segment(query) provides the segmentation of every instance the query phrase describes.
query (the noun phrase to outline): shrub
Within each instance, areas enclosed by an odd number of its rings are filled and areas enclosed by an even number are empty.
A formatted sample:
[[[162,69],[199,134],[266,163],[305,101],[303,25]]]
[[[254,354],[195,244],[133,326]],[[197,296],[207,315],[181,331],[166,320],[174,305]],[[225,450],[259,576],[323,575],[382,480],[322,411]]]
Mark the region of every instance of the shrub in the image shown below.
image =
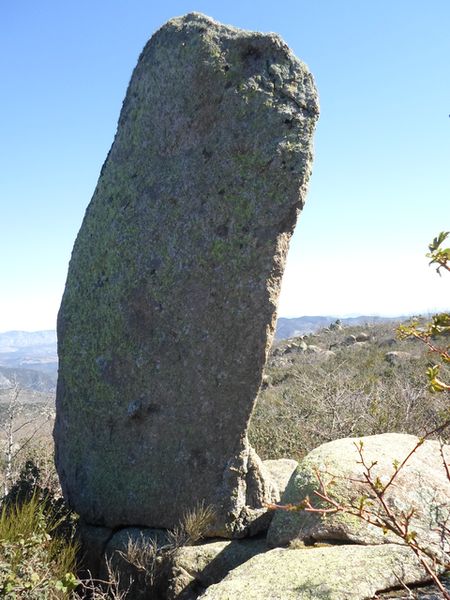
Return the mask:
[[[16,505],[6,503],[2,507],[0,515],[0,596],[10,599],[22,598],[26,599],[65,598],[79,583],[74,575],[77,549],[77,544],[72,540],[67,541],[55,534],[60,524],[60,519],[56,516],[52,516],[48,506],[36,494]]]
[[[423,373],[429,365],[430,358],[426,348],[414,340],[396,340],[392,325],[379,324],[369,327],[347,327],[340,331],[324,330],[302,340],[328,351],[332,345],[334,356],[296,351],[284,354],[284,350],[292,340],[280,343],[273,351],[266,370],[267,385],[260,393],[251,421],[249,435],[252,444],[262,459],[286,457],[300,459],[311,450],[323,443],[345,437],[356,437],[392,431],[420,435],[438,426],[446,412],[447,403],[441,395],[429,392]],[[356,336],[363,331],[370,333],[370,340],[363,344],[346,346],[343,340],[351,334]],[[385,354],[393,349],[410,354],[398,364],[387,363]]]
[[[42,458],[38,455],[34,457],[28,457],[21,469],[18,477],[11,487],[2,504],[3,508],[16,510],[23,505],[32,505],[38,503],[46,519],[52,524],[52,528],[59,536],[69,540],[74,537],[77,517],[69,508],[62,497],[60,489],[53,472],[42,463]]]

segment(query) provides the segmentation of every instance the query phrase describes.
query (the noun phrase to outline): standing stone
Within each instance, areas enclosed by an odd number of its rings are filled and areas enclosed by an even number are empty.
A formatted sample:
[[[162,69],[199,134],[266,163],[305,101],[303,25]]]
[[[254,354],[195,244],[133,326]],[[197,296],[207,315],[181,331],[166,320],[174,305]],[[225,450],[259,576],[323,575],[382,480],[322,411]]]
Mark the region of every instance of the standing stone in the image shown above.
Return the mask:
[[[111,527],[124,526],[173,527],[187,510],[202,502],[216,507],[215,533],[230,537],[243,535],[274,494],[260,461],[247,442],[247,429],[273,334],[281,279],[290,238],[305,197],[312,161],[312,134],[319,110],[312,75],[277,35],[255,33],[224,26],[198,13],[170,20],[148,42],[133,73],[120,116],[117,132],[75,244],[58,320],[60,366],[55,431],[57,465],[65,496],[87,523]]]

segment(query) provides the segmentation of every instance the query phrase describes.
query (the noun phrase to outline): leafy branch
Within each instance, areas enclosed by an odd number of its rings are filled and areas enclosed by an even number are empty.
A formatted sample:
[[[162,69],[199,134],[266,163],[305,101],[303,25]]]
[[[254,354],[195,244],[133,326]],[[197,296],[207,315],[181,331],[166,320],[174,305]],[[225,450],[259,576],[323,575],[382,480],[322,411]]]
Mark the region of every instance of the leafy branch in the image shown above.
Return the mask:
[[[314,497],[320,501],[319,505],[307,495],[300,503],[281,505],[268,505],[268,509],[277,509],[287,511],[303,511],[327,516],[340,513],[356,517],[366,523],[382,530],[385,535],[390,532],[403,541],[414,553],[433,582],[439,590],[445,600],[450,600],[450,594],[445,588],[439,578],[438,569],[446,571],[450,570],[450,556],[440,557],[436,551],[421,542],[416,532],[412,527],[412,520],[416,513],[414,508],[397,512],[391,508],[391,504],[386,498],[386,492],[394,484],[400,473],[425,441],[426,436],[418,439],[415,445],[403,460],[393,462],[393,472],[385,485],[378,476],[373,474],[373,470],[378,461],[368,462],[364,455],[364,442],[360,440],[354,444],[359,456],[357,463],[362,466],[362,479],[350,479],[355,483],[363,484],[365,491],[358,497],[346,502],[339,501],[330,489],[334,484],[336,476],[315,469],[314,473],[318,483],[318,489],[313,491]],[[441,443],[441,456],[447,477],[450,483],[450,469]],[[450,530],[446,523],[440,523],[441,537],[449,537]],[[331,480],[326,483],[324,475],[331,475]]]
[[[400,339],[413,338],[420,340],[426,345],[431,353],[439,357],[441,364],[436,364],[429,367],[426,374],[428,379],[430,391],[435,392],[450,392],[450,384],[443,380],[440,375],[442,366],[450,365],[450,345],[443,345],[443,339],[450,337],[450,313],[442,313],[433,316],[429,322],[422,326],[416,320],[407,325],[400,325],[396,331]],[[443,248],[442,245],[448,236],[450,232],[441,232],[429,245],[430,252],[425,255],[431,259],[430,264],[438,264],[437,271],[441,276],[440,269],[444,268],[445,270],[450,271],[450,248]]]
[[[442,245],[450,233],[450,232],[440,232],[440,234],[430,243],[428,247],[430,252],[425,255],[429,258],[431,258],[430,264],[437,264],[438,266],[436,270],[441,276],[440,269],[444,268],[445,270],[450,271],[450,265],[448,264],[450,261],[450,248],[443,248]]]

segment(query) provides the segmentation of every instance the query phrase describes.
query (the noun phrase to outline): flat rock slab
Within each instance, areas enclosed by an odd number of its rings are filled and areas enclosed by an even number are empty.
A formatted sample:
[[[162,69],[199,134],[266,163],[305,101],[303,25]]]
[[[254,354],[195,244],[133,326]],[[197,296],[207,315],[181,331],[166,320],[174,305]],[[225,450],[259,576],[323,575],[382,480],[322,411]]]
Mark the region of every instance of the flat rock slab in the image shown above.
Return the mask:
[[[166,586],[163,596],[169,600],[194,600],[209,586],[219,582],[231,571],[257,554],[267,551],[266,539],[250,538],[245,540],[222,541],[211,542],[194,546],[187,546],[179,548],[171,559],[167,575],[164,579]]]
[[[191,14],[169,21],[148,42],[133,73],[120,116],[117,133],[75,243],[58,320],[59,371],[55,433],[57,467],[65,496],[87,523],[111,527],[134,525],[162,528],[174,528],[186,510],[202,501],[215,507],[217,519],[210,535],[241,536],[274,494],[260,462],[248,446],[246,433],[274,329],[277,303],[289,240],[305,198],[312,160],[312,134],[318,114],[317,96],[311,74],[277,35],[244,31],[220,24],[200,14]]]
[[[425,571],[409,548],[391,544],[380,546],[368,546],[350,545],[305,549],[284,549],[278,548],[254,557],[235,569],[219,583],[211,586],[199,597],[203,600],[348,600],[364,600],[372,599],[376,592],[400,585],[400,581],[410,584],[420,583],[426,579]]]
[[[364,480],[364,470],[358,448],[362,442],[362,455],[366,465],[371,466],[372,481],[378,480],[380,486],[386,485],[394,474],[395,464],[400,465],[416,446],[419,439],[413,435],[391,433],[358,438],[347,438],[323,444],[311,452],[302,460],[291,478],[282,498],[282,504],[300,504],[307,495],[316,507],[330,508],[329,504],[319,501],[314,491],[320,491],[318,474],[326,485],[332,498],[344,507],[358,507],[361,498],[366,497],[366,507],[373,519],[378,517],[390,523],[386,511]],[[405,522],[402,515],[414,510],[408,531],[416,533],[417,542],[448,562],[450,547],[444,528],[450,516],[450,483],[447,477],[439,442],[428,440],[423,442],[399,471],[393,483],[386,491],[384,499],[389,511],[401,523]],[[363,544],[368,543],[372,544],[399,541],[397,536],[346,512],[327,514],[302,511],[289,512],[277,510],[269,528],[267,539],[271,546],[283,545],[295,539],[311,541],[344,540]],[[442,449],[448,464],[450,457],[450,447],[445,445]]]

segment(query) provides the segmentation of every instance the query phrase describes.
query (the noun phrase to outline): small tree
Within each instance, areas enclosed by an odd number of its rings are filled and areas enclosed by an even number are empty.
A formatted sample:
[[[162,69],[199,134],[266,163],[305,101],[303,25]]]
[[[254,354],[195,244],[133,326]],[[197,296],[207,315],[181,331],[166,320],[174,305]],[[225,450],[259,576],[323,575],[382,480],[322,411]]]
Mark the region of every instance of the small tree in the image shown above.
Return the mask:
[[[43,417],[50,418],[51,414],[47,406],[43,407],[38,417],[35,415],[28,415],[21,419],[25,412],[23,403],[21,400],[21,394],[23,391],[18,384],[16,379],[13,378],[11,387],[6,390],[8,397],[5,413],[3,417],[0,421],[0,430],[2,430],[4,438],[3,455],[3,497],[8,494],[13,478],[13,470],[15,461],[19,455],[29,447],[31,443],[43,426],[45,421],[40,420],[39,417]],[[25,436],[21,436],[30,426]]]

